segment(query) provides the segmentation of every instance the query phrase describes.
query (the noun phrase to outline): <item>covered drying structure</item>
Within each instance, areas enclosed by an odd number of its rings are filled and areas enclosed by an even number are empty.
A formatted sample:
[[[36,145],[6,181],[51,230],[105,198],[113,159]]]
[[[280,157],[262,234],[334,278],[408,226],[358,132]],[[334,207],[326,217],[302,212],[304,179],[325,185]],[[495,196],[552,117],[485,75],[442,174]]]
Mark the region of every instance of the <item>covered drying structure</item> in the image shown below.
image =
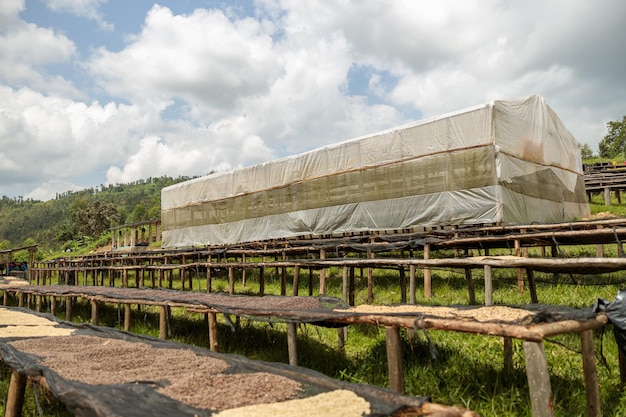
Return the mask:
[[[227,172],[214,174],[164,188],[162,192],[162,212],[163,248],[201,245],[217,245],[297,237],[409,229],[417,227],[452,225],[553,223],[589,216],[580,155],[580,145],[540,95],[533,95],[525,98],[493,102],[442,116],[420,121],[297,155]]]

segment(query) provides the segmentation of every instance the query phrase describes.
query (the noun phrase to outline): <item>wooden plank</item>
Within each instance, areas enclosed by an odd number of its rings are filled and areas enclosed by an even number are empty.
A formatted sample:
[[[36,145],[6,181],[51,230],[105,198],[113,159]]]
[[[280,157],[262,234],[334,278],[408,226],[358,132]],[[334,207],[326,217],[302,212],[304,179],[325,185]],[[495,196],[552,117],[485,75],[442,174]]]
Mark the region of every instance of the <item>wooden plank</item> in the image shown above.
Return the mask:
[[[526,362],[526,369],[533,417],[553,417],[553,403],[549,373],[542,342],[535,342],[524,340],[523,344]]]
[[[595,354],[594,349],[593,334],[592,330],[586,330],[580,333],[582,353],[584,378],[585,382],[587,405],[587,417],[601,417],[601,404],[600,389],[595,361]]]
[[[394,326],[385,326],[386,340],[386,344],[388,368],[389,380],[391,389],[400,393],[404,393],[405,388],[402,361],[402,351],[400,333],[399,328]]]

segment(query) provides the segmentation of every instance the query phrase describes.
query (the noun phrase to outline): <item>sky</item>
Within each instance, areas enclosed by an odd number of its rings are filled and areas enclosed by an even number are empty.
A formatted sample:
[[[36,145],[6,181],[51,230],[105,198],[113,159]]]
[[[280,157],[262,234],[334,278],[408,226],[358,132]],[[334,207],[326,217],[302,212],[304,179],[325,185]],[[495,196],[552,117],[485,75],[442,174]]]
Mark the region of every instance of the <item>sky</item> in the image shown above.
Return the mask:
[[[0,196],[48,201],[60,193],[163,176],[195,176],[247,166],[381,131],[410,122],[498,100],[541,94],[577,140],[597,152],[598,143],[607,132],[606,123],[626,116],[625,0],[261,0],[255,1],[233,0],[1,0],[0,5]]]

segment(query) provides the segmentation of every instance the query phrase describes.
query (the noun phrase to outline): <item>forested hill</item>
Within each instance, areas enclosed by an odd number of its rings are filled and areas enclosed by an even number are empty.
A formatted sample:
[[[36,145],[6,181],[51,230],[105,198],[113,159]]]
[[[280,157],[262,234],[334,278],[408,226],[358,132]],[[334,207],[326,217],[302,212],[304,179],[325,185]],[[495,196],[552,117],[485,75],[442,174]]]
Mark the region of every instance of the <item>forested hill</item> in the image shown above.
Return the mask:
[[[3,197],[0,201],[0,250],[37,243],[42,250],[54,250],[105,238],[110,227],[118,225],[160,218],[161,196],[161,188],[192,178],[188,177],[171,178],[167,177],[142,179],[133,183],[111,185],[58,194],[55,199],[47,201],[39,201],[28,199]]]

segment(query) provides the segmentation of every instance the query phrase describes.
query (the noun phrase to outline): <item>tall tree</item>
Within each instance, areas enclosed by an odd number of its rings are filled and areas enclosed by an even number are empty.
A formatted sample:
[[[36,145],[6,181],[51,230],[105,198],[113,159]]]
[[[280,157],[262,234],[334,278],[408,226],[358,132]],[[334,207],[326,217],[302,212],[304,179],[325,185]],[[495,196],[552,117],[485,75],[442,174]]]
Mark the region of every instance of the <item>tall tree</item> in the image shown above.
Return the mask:
[[[112,204],[99,201],[94,201],[89,203],[88,203],[86,207],[73,213],[73,216],[77,231],[83,236],[97,237],[103,232],[107,230],[118,221],[119,215],[116,207]]]
[[[607,123],[608,132],[600,142],[599,145],[599,156],[603,158],[613,158],[619,156],[626,156],[626,117],[625,115],[621,121],[611,121]]]

